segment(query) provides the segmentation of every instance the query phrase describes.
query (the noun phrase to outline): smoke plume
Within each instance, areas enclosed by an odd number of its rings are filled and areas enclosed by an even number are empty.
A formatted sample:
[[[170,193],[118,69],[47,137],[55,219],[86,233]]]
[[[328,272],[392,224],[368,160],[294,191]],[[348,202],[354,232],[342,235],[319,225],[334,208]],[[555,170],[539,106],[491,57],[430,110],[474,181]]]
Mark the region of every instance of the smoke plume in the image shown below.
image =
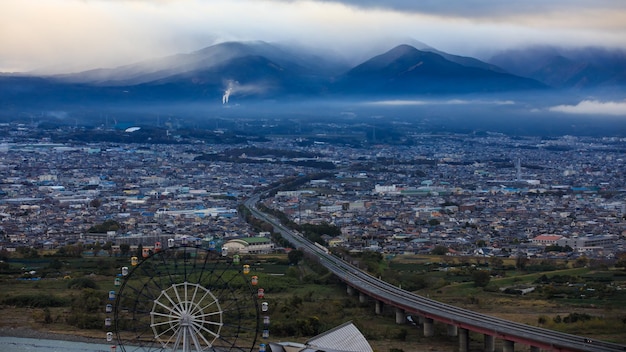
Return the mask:
[[[227,84],[227,87],[224,92],[222,99],[222,104],[227,104],[229,101],[230,94],[232,93],[234,85],[232,80],[229,80]]]

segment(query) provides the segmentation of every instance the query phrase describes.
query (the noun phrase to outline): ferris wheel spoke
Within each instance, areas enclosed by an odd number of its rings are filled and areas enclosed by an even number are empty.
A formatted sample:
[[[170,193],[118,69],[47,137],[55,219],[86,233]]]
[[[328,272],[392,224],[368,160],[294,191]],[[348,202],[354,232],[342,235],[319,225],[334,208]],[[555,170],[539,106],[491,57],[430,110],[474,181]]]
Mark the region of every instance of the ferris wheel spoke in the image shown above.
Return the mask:
[[[122,306],[126,309],[131,309],[135,312],[143,313],[151,311],[144,309],[148,306],[152,304],[155,299],[156,295],[151,294],[149,295],[144,292],[145,286],[140,290],[134,287],[129,287],[135,294],[135,299],[132,305],[128,306]],[[120,306],[124,303],[123,300],[119,299],[117,304]]]
[[[158,334],[155,334],[155,338],[159,339],[160,337],[164,335],[168,335],[171,331],[170,339],[171,341],[171,336],[175,335],[178,331],[180,329],[180,325],[174,325],[169,328]]]
[[[194,307],[196,305],[195,302],[195,298],[198,288],[199,285],[186,282],[185,283],[185,311],[189,313]],[[191,299],[189,296],[191,293]],[[193,286],[193,288],[190,287]]]
[[[157,277],[162,278],[165,276],[169,279],[169,283],[173,283],[177,281],[172,277],[172,274],[169,268],[167,255],[163,253],[159,256],[160,260],[160,264],[162,264],[165,272],[165,275],[160,275]],[[162,291],[164,288],[159,285]],[[174,263],[175,261],[175,256],[174,258]]]
[[[150,290],[150,294],[154,291],[149,287],[149,283],[157,287],[157,292],[163,291],[162,290],[159,280],[162,276],[162,274],[160,270],[154,270],[154,271],[146,269],[145,266],[140,266],[141,271],[142,275],[140,277],[148,279],[149,280],[144,281],[143,284],[143,288]]]
[[[164,289],[162,284],[159,279],[153,278],[148,282],[146,282],[145,286],[146,292],[147,290],[147,295],[152,296],[153,299],[159,295]]]
[[[158,252],[142,261],[126,277],[117,297],[115,309],[116,333],[122,351],[149,352],[161,351],[175,352],[227,351],[247,352],[252,351],[259,335],[259,316],[260,310],[257,306],[256,290],[250,284],[249,280],[232,261],[221,257],[218,252],[198,247],[172,247]],[[124,349],[124,345],[126,336],[133,336]],[[247,285],[241,286],[242,278]]]
[[[190,307],[190,303],[188,297],[189,294],[188,283],[186,280],[184,283],[184,291],[183,289],[184,295],[184,308],[185,312],[188,312]]]
[[[209,295],[210,295],[210,291],[208,290],[206,290],[202,296],[197,302],[198,303],[194,309],[189,313],[194,314],[199,311],[202,311],[210,306],[211,305],[208,305],[204,307],[200,307],[200,303],[204,302],[205,298]],[[210,303],[213,304],[216,302],[214,301]],[[197,289],[200,286],[196,286]]]
[[[181,341],[184,341],[184,337],[185,333],[184,329],[180,328],[175,332],[175,334],[171,337],[176,336],[176,339],[173,346],[172,350],[175,351],[179,348]]]
[[[235,346],[236,336],[230,336],[220,335],[217,339],[223,343],[225,345],[231,346]],[[232,341],[228,338],[233,337],[233,339]]]
[[[206,337],[203,335],[201,330],[194,324],[191,327],[195,333],[194,336],[196,336],[196,340],[198,335],[204,342],[204,344],[208,347],[212,347],[212,342],[208,341]]]
[[[225,313],[238,312],[242,311],[241,310],[241,308],[239,305],[239,300],[230,300],[232,301],[228,301],[226,305],[222,305],[221,308],[222,308],[221,311]]]
[[[244,329],[241,325],[239,321],[231,321],[229,322],[224,324],[223,328],[229,331],[243,331]],[[248,331],[252,331],[257,329],[250,329],[252,330],[246,330]]]
[[[155,305],[159,305],[160,306],[164,309],[169,312],[175,313],[179,317],[181,313],[177,308],[175,304],[173,304],[170,306],[164,304],[158,300],[155,300],[154,303]],[[174,302],[169,301],[172,303]]]
[[[209,255],[205,255],[204,258],[202,265],[202,267],[200,270],[200,275],[198,276],[197,283],[201,283],[202,281],[203,276],[206,270],[206,265],[209,259]],[[211,271],[212,273],[212,270]]]
[[[176,338],[173,343],[176,344],[182,332],[180,326],[177,326],[170,336],[169,337],[164,343],[164,346],[170,345],[172,342],[172,340],[175,336]]]
[[[162,323],[165,323],[180,322],[180,316],[175,316],[170,314],[166,314],[157,312],[151,312],[150,314],[153,316],[168,318],[171,319]],[[151,324],[151,326],[154,325],[156,325],[156,322],[155,324]]]
[[[225,287],[218,289],[220,290],[215,290],[216,295],[215,296],[218,301],[222,301],[226,300],[226,297],[230,297],[229,301],[230,300],[237,300],[237,298],[233,296],[233,292],[235,291],[232,286],[231,287],[229,283],[235,278],[231,278],[228,282],[224,282]]]
[[[203,348],[201,343],[199,339],[198,338],[199,335],[195,329],[192,328],[194,327],[189,326],[187,329],[189,330],[188,333],[190,336],[196,351],[201,352]],[[207,346],[210,347],[210,345]]]
[[[205,331],[209,333],[215,337],[218,337],[221,329],[224,325],[223,323],[213,322],[204,322],[202,323],[192,322],[192,325],[196,328],[200,330]],[[216,332],[207,327],[207,325],[213,326],[218,331]]]
[[[235,275],[229,275],[231,276],[226,279],[228,280],[225,280],[223,279],[224,275],[226,272],[226,270],[221,273],[220,274],[217,279],[222,281],[227,287],[230,287],[230,282],[234,280],[237,276]]]
[[[178,303],[174,305],[180,305],[178,304],[185,302],[181,299],[178,288],[177,289],[176,285],[172,285],[172,287],[176,297],[176,299]],[[182,313],[186,312],[186,311],[185,307],[180,307],[183,309]]]
[[[140,288],[130,285],[128,285],[124,287],[124,290],[130,289],[131,290],[135,293],[137,297],[136,301],[137,301],[142,297],[146,298],[147,301],[150,301],[154,299],[154,296],[150,296],[145,293],[144,290],[147,287],[144,285]]]
[[[155,299],[157,296],[153,294],[152,290],[148,287],[147,286],[138,292],[138,303],[140,298],[144,298],[146,299],[141,301],[149,302]]]
[[[198,283],[202,282],[202,279],[206,276],[210,277],[209,278],[217,276],[216,272],[218,269],[218,262],[212,262],[210,261],[211,257],[209,255],[205,255],[203,263],[202,261],[202,273],[201,271],[200,276],[198,279]],[[209,268],[209,264],[212,264],[212,267]]]
[[[222,315],[222,312],[220,311],[216,311],[214,312],[206,313],[194,315],[195,318],[202,318],[209,317],[217,315]]]
[[[174,301],[174,299],[170,297],[170,296],[165,289],[164,291],[161,292],[161,295],[167,299],[171,304],[172,309],[174,309],[180,314],[184,313],[182,312],[178,309],[178,303]],[[178,295],[178,293],[175,288],[174,290],[177,297]],[[155,303],[161,303],[160,301],[156,300]],[[169,309],[168,307],[164,305],[165,309]],[[180,299],[177,301],[180,302]]]
[[[208,331],[217,331],[214,335],[218,336],[221,330],[224,325],[224,323],[218,322],[207,322],[199,323],[193,322],[192,324],[199,329]],[[211,327],[215,328],[213,330],[209,327]]]
[[[183,329],[180,325],[176,327],[176,328],[165,342],[165,346],[167,346],[171,344],[175,345],[179,343],[180,342],[180,338],[183,333]],[[176,351],[176,348],[172,349]]]
[[[190,299],[190,304],[192,304],[195,306],[197,305],[193,304],[196,302],[196,296],[198,291],[199,285],[195,284],[191,300]],[[192,310],[191,307],[188,307],[187,310],[188,312]],[[197,302],[201,302],[201,299],[200,301]]]
[[[154,331],[153,330],[149,328],[149,324],[146,324],[146,327],[140,330],[136,329],[132,330],[136,333],[136,339],[139,341],[143,341],[144,337],[146,340],[148,335],[150,339],[153,339],[154,335]],[[152,343],[154,342],[149,342]]]
[[[210,302],[206,305],[199,309],[201,311],[203,311],[212,306],[217,304],[217,302],[218,301],[214,300]]]

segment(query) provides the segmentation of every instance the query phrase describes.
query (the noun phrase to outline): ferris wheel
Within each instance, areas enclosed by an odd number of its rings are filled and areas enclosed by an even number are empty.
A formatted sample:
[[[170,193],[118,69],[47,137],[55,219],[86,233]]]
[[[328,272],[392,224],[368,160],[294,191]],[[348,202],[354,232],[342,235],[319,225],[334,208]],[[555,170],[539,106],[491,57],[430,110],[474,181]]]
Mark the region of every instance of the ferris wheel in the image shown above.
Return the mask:
[[[221,255],[217,251],[182,244],[161,250],[160,246],[154,253],[145,253],[142,261],[133,258],[133,269],[121,268],[124,279],[115,298],[114,324],[118,345],[123,352],[170,351],[194,352],[205,351],[253,351],[260,329],[260,316],[256,290],[251,286],[238,261]]]

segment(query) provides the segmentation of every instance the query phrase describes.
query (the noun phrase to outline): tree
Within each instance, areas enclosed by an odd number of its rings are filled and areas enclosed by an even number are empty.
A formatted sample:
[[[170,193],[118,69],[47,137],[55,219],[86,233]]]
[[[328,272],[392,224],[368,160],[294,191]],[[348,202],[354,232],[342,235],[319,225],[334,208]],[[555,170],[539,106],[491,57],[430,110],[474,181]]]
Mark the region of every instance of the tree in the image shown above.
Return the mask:
[[[38,258],[39,256],[38,252],[35,248],[29,247],[18,247],[17,250],[17,252],[21,254],[24,258]]]
[[[288,260],[290,264],[297,265],[299,262],[304,256],[304,252],[300,250],[293,250],[288,253]]]
[[[107,220],[103,222],[103,223],[92,226],[88,231],[90,233],[105,233],[109,231],[118,231],[121,227],[121,226],[117,221],[113,220]]]
[[[440,224],[440,221],[437,219],[433,218],[428,221],[428,224],[431,226],[436,226]]]
[[[586,256],[582,256],[578,258],[577,258],[573,264],[573,267],[578,268],[586,267],[589,261],[587,257]]]
[[[113,251],[112,247],[112,243],[111,241],[107,241],[102,247],[102,249],[108,252],[110,258],[112,255]]]
[[[494,268],[502,268],[504,264],[504,260],[498,257],[490,257],[489,262],[491,267]]]
[[[83,249],[83,245],[80,243],[78,243],[74,245],[69,245],[62,247],[57,250],[57,254],[60,256],[74,257],[78,257],[77,258],[82,256]]]
[[[43,310],[44,316],[44,322],[45,324],[49,324],[53,322],[53,321],[49,307],[45,307]]]
[[[475,287],[485,287],[489,284],[491,277],[490,272],[483,270],[477,270],[472,273],[472,277],[474,282]]]
[[[368,271],[374,275],[380,275],[381,265],[383,261],[383,256],[381,253],[367,250],[360,253],[360,258],[362,263],[366,269]]]
[[[529,261],[527,257],[522,254],[521,254],[517,256],[516,261],[516,269],[520,270],[524,270],[526,267]]]
[[[93,254],[95,258],[96,256],[97,258],[98,254],[102,248],[101,244],[99,242],[95,242],[95,244],[93,246]]]
[[[94,280],[90,278],[84,277],[82,278],[75,278],[70,281],[67,285],[68,288],[73,289],[81,289],[85,288],[98,289],[98,286]]]
[[[59,270],[62,268],[63,264],[60,260],[55,258],[50,262],[48,266],[50,269]]]
[[[121,244],[120,245],[120,252],[122,256],[125,256],[129,254],[130,252],[130,245],[125,243]]]
[[[626,271],[626,252],[624,252],[618,255],[618,260],[615,264],[615,267],[620,267],[625,269]]]
[[[439,246],[435,246],[434,248],[431,252],[431,254],[436,255],[444,255],[448,253],[448,248],[444,246],[438,245]]]

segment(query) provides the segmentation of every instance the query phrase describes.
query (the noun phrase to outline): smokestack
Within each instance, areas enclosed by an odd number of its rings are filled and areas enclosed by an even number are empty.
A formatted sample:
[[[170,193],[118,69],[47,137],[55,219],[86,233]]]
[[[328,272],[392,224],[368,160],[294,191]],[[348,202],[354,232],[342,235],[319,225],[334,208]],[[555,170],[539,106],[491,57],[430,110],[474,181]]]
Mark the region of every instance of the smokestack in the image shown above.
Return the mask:
[[[233,87],[233,83],[232,81],[228,81],[228,85],[223,95],[222,100],[222,104],[227,104],[229,100],[229,97],[232,92]]]
[[[228,103],[229,99],[229,96],[232,90],[233,89],[229,88],[224,92],[222,99],[222,104],[224,104]]]

